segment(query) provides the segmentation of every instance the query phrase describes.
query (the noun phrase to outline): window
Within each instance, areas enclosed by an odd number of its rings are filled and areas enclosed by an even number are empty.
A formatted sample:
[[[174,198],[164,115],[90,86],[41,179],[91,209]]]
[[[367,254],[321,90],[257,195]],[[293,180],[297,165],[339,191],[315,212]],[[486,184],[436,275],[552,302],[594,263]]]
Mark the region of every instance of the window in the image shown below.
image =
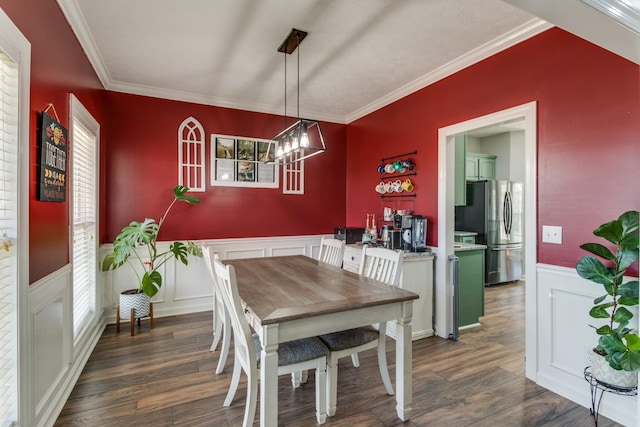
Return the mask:
[[[215,186],[229,186],[263,188],[277,188],[279,184],[279,177],[276,163],[265,163],[266,160],[274,161],[274,152],[268,153],[269,141],[260,139],[222,135],[211,135],[211,184]]]
[[[21,374],[18,370],[18,346],[26,347],[28,338],[18,334],[20,327],[18,320],[18,301],[26,297],[28,285],[28,225],[29,165],[28,153],[29,141],[29,112],[30,44],[0,8],[0,368],[0,427],[8,426],[18,421],[18,394]]]
[[[304,159],[302,160],[296,161],[287,164],[283,166],[283,194],[304,194]],[[289,155],[297,158],[304,156],[304,152],[296,152]],[[289,160],[295,160],[294,158]]]
[[[72,221],[71,234],[71,255],[73,274],[73,309],[74,339],[76,340],[94,318],[96,313],[97,250],[97,178],[99,174],[97,161],[99,126],[95,120],[76,98],[72,94],[71,101],[71,132],[70,136],[71,166],[70,176]]]
[[[183,121],[178,130],[178,162],[179,166],[178,177],[178,184],[188,187],[192,191],[205,192],[205,139],[203,127],[194,117],[189,117]]]

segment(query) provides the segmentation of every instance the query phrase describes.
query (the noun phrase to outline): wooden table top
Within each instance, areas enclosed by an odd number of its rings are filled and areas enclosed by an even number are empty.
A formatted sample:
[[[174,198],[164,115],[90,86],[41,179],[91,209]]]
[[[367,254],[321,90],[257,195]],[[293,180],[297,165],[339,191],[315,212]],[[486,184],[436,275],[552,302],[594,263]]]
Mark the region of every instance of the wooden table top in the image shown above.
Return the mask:
[[[232,260],[224,260],[223,263],[235,267],[239,293],[250,310],[260,321],[262,325],[272,324],[319,315],[397,302],[407,301],[419,298],[417,294],[373,280],[301,255],[291,256],[255,258]]]

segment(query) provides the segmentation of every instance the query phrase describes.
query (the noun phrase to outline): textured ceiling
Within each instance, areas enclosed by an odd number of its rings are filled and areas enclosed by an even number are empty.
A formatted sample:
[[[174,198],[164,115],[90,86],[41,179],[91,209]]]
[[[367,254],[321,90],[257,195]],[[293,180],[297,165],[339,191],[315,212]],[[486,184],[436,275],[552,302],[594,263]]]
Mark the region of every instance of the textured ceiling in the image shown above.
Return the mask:
[[[195,0],[108,0],[57,0],[106,88],[110,90],[279,114],[284,114],[284,55],[276,50],[293,27],[309,33],[296,52],[287,56],[287,115],[297,115],[297,61],[299,52],[300,70],[300,116],[347,123],[498,51],[549,28],[548,24],[517,8],[498,0]]]

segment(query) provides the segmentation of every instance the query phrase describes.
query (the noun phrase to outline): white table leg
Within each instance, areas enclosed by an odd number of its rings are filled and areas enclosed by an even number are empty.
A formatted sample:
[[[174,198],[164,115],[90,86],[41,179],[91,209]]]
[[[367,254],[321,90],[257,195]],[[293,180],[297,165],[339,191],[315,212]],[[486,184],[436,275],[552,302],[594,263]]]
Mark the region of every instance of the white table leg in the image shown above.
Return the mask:
[[[278,346],[278,324],[265,326],[262,330],[261,342],[263,348],[261,354],[260,387],[260,427],[278,426],[278,356],[277,352]]]
[[[412,301],[403,303],[402,317],[397,319],[396,326],[396,398],[397,404],[396,408],[398,417],[403,421],[407,421],[411,417],[412,407],[412,334],[411,330],[412,308]]]

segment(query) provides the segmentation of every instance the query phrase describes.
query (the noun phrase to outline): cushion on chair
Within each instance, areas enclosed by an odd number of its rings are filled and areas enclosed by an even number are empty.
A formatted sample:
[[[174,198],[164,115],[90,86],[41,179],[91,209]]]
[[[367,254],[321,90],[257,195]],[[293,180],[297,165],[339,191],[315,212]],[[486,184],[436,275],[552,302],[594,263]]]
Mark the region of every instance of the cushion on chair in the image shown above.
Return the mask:
[[[316,337],[311,338],[306,338],[289,342],[281,343],[278,346],[278,366],[285,366],[310,360],[329,355],[329,351],[322,341]],[[260,341],[257,334],[253,334],[253,341],[258,355],[257,359],[258,363],[258,370],[260,367],[260,353],[262,349]]]
[[[331,351],[338,351],[359,346],[373,341],[377,339],[380,332],[371,326],[357,328],[323,335],[319,337],[322,341],[329,349]]]

